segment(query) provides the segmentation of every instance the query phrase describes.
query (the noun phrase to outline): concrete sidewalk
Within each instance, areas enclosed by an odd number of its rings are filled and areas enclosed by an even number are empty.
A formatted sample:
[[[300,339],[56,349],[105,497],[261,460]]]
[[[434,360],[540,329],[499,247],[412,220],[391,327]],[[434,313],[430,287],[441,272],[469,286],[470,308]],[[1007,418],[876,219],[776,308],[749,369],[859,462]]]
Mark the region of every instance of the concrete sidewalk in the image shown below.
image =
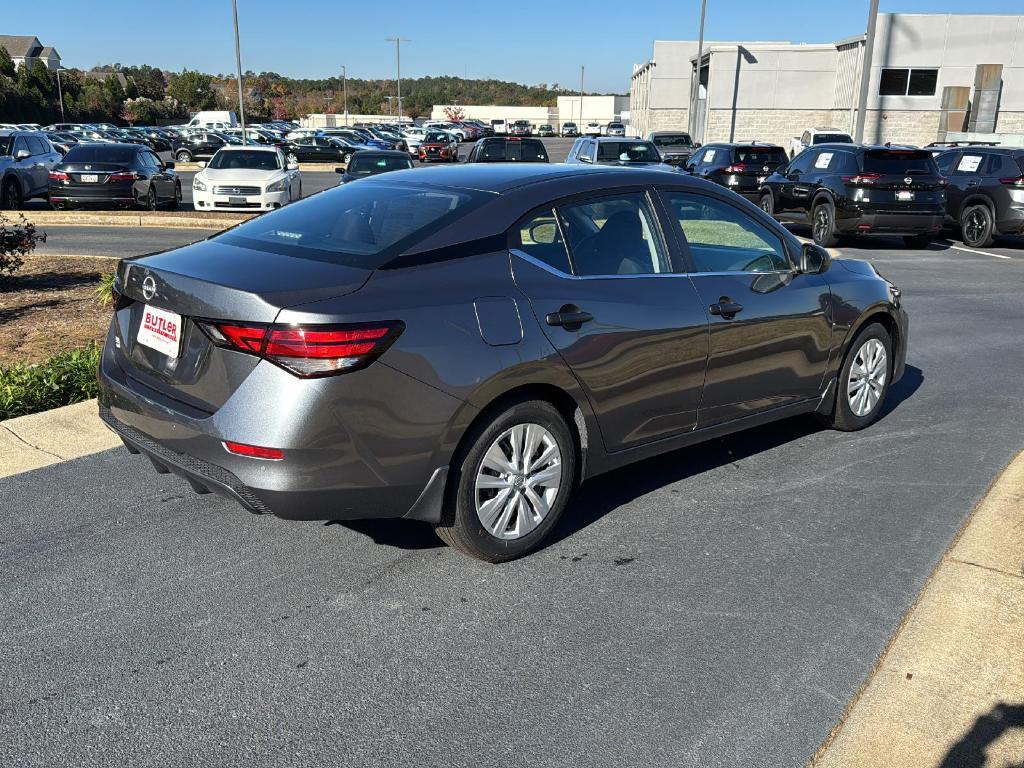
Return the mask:
[[[957,540],[950,547],[845,716],[810,764],[814,768],[849,768],[853,766],[900,768],[1018,768],[1024,765],[1024,452],[1007,467],[972,514]]]
[[[116,447],[123,443],[107,428],[98,417],[96,399],[0,422],[0,478],[28,471]]]

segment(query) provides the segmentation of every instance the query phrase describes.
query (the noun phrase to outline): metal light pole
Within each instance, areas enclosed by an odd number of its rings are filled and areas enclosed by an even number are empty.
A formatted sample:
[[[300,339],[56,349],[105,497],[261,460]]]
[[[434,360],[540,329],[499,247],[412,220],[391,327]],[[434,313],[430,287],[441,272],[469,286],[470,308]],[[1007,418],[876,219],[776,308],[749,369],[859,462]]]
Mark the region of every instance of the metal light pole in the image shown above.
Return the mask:
[[[386,101],[387,99],[389,112],[389,117],[393,116],[394,113],[393,108],[394,101],[396,97],[394,96],[385,96]]]
[[[874,44],[877,17],[879,4],[878,0],[870,0],[869,13],[862,69],[854,136],[855,143],[863,143],[867,101],[869,88]]]
[[[696,75],[691,85],[689,116],[689,127],[691,134],[693,133],[694,119],[693,112],[696,106],[697,96],[699,94],[700,76],[703,56],[705,20],[707,4],[707,0],[702,0],[701,15],[700,19],[698,51]]]
[[[59,99],[62,122],[65,120],[65,114],[62,95],[62,91],[60,75],[62,71],[68,71],[67,69],[59,68],[56,70],[58,89]]]
[[[580,96],[580,119],[579,130],[582,131],[583,125],[583,114],[584,80],[584,75],[585,67],[581,64],[581,71],[580,88],[579,92]]]
[[[345,125],[348,126],[349,122],[349,118],[347,102],[347,73],[346,66],[342,64],[343,84]]]
[[[398,121],[400,125],[402,121],[402,107],[400,61],[400,46],[401,42],[411,42],[411,40],[405,39],[398,37],[384,39],[388,42],[394,42],[396,46],[396,69],[397,81]]]
[[[232,0],[232,4],[234,28],[238,85],[239,113],[243,144],[245,144],[247,139],[245,121],[243,94],[242,67],[241,63],[239,29],[238,25],[237,0]]]

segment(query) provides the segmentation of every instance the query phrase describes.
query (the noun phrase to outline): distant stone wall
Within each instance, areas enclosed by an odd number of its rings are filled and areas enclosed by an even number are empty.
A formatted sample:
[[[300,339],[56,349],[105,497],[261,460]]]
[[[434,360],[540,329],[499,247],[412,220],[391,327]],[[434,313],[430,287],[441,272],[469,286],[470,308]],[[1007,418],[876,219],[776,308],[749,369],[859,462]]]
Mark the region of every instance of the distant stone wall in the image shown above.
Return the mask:
[[[637,132],[645,136],[652,131],[675,130],[687,131],[688,127],[689,114],[686,108],[674,109],[649,109],[645,128]]]
[[[707,143],[718,141],[753,141],[778,144],[788,150],[792,137],[798,137],[806,128],[830,126],[831,110],[751,110],[739,109],[735,111],[735,122],[733,118],[733,111],[726,109],[712,109],[708,116],[708,127],[705,133]]]
[[[996,123],[996,130],[1000,133],[1015,133],[1024,134],[1024,112],[1001,112],[998,115]]]
[[[920,146],[936,141],[939,129],[941,112],[934,110],[928,111],[892,110],[868,110],[866,114],[864,134],[865,143],[905,143]]]

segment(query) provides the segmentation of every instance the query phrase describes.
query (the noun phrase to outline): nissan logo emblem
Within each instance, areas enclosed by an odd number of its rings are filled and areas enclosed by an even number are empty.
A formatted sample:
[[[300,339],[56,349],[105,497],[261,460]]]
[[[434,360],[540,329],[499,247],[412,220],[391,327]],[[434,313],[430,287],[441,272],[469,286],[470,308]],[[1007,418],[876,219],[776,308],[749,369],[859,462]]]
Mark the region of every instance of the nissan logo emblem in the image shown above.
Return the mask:
[[[908,176],[904,178],[904,182],[908,185],[912,184],[912,178]]]
[[[145,300],[149,301],[156,295],[157,291],[156,282],[152,276],[146,276],[142,284],[142,294]]]

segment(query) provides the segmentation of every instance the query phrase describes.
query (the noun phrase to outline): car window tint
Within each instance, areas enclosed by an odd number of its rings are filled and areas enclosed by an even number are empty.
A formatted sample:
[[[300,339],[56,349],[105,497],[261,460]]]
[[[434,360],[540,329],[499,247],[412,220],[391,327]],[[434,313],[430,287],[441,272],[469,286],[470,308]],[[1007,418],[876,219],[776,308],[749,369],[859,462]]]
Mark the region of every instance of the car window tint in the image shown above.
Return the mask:
[[[19,152],[24,151],[30,151],[28,144],[25,137],[20,136],[15,139],[12,155],[13,154],[16,156]]]
[[[698,272],[748,272],[755,273],[788,271],[791,267],[781,239],[767,227],[748,214],[726,203],[713,198],[682,192],[668,192],[665,196],[671,214],[678,222]]]
[[[30,135],[27,139],[31,153],[34,155],[41,155],[50,152],[43,141],[36,137]]]
[[[807,150],[796,156],[789,166],[787,170],[790,173],[796,172],[803,173],[809,170],[812,166],[818,154],[817,150]]]
[[[953,169],[953,175],[960,176],[971,175],[969,176],[977,175],[982,167],[984,160],[984,155],[974,152],[964,152],[960,157]]]
[[[786,162],[787,158],[783,149],[779,147],[739,147],[733,150],[733,160],[738,163],[755,165],[768,163],[777,164],[781,164]]]
[[[576,274],[582,276],[644,274],[656,274],[671,271],[655,225],[656,220],[643,195],[637,194],[609,197],[578,204],[563,206],[558,209],[570,246]]]
[[[959,157],[959,153],[955,152],[947,152],[939,154],[936,158],[936,163],[940,171],[944,175],[949,175],[956,161]]]
[[[1018,175],[1018,170],[1012,158],[1008,155],[994,153],[989,155],[989,160],[985,174],[992,176],[1007,177]]]
[[[711,149],[706,149],[700,159],[700,164],[704,165],[711,164],[714,160],[717,153],[717,149],[709,148]]]
[[[559,229],[553,210],[547,210],[537,214],[517,227],[513,235],[514,247],[518,248],[531,256],[561,272],[571,274],[571,269],[568,254]]]

